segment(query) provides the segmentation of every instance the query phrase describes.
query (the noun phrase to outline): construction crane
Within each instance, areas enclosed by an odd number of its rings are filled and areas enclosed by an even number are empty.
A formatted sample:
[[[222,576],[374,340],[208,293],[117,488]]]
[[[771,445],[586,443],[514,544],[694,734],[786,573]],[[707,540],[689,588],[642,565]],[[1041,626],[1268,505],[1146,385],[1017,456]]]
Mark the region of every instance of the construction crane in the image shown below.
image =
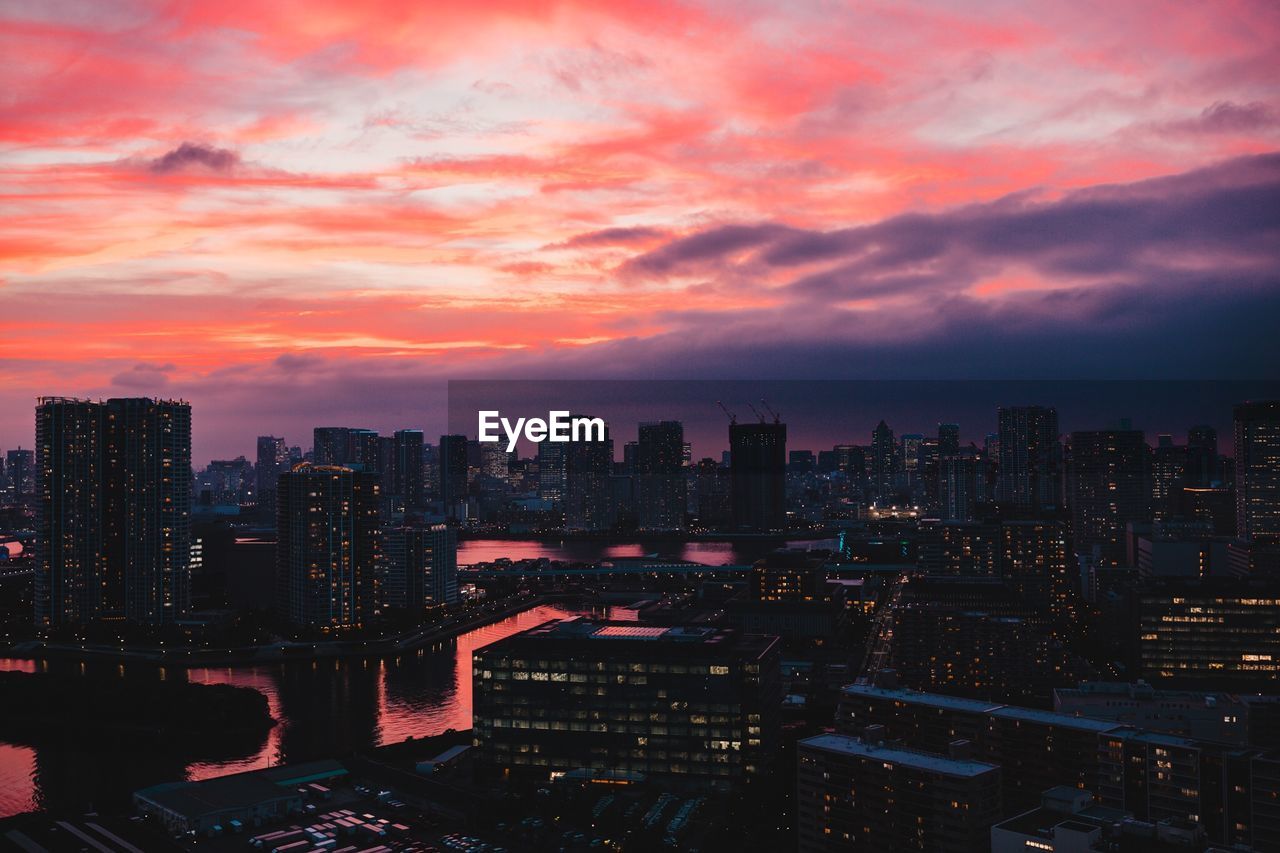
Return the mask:
[[[736,415],[728,409],[722,401],[717,400],[716,403],[726,415],[729,419],[731,425],[736,425]]]
[[[765,410],[773,417],[773,421],[776,425],[780,423],[780,414],[771,407],[763,397],[762,397],[760,401]]]
[[[761,424],[764,424],[766,421],[765,417],[749,402],[747,404],[748,406],[758,419]]]

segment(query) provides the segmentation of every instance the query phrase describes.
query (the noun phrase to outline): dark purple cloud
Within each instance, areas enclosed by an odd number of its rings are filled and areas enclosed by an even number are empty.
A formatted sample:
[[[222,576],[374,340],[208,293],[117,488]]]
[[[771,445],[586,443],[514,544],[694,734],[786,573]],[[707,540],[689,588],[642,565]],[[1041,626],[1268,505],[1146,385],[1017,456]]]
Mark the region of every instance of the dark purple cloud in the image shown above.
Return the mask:
[[[202,169],[217,172],[229,172],[240,164],[240,156],[235,152],[230,150],[197,143],[184,142],[178,147],[151,161],[148,166],[150,171],[157,174],[166,174],[197,169]]]
[[[576,235],[561,243],[554,244],[548,248],[592,248],[612,246],[627,246],[669,236],[669,232],[658,228],[637,226],[639,227],[613,227]]]
[[[133,389],[151,389],[166,385],[169,381],[169,375],[175,371],[175,365],[171,363],[157,365],[145,363],[137,363],[126,370],[114,375],[111,379],[111,384],[120,388]]]

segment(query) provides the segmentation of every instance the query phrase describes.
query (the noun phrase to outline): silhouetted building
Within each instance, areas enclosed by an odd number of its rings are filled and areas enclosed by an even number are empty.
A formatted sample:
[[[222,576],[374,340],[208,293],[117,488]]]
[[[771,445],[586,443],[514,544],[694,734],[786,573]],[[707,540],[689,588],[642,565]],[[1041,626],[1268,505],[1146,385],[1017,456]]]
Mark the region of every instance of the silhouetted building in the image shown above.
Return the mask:
[[[732,486],[732,511],[733,525],[736,529],[757,532],[781,531],[786,528],[785,496],[786,424],[774,422],[742,424],[734,423],[730,425],[730,455]]]
[[[448,516],[462,518],[466,514],[464,509],[468,494],[469,479],[468,442],[464,434],[441,435],[439,447],[439,474],[440,490],[444,514]]]
[[[565,528],[576,531],[597,532],[611,530],[616,517],[610,497],[610,482],[613,466],[613,444],[606,425],[603,441],[578,440],[564,443],[565,492],[564,497]]]
[[[357,627],[377,613],[380,592],[378,575],[381,545],[378,515],[381,492],[378,474],[337,466],[317,466],[304,463],[281,475],[278,488],[277,605],[280,615],[295,626],[327,630]]]
[[[955,455],[960,452],[960,437],[958,424],[950,423],[938,424],[938,434],[937,438],[938,452],[939,457]]]
[[[350,428],[344,427],[314,427],[313,432],[313,450],[312,461],[317,465],[348,465],[352,460],[350,453]]]
[[[537,445],[538,477],[538,491],[539,497],[557,507],[562,505],[565,493],[565,457],[566,445],[562,443],[542,442]]]
[[[1020,406],[998,408],[998,436],[996,452],[999,460],[999,470],[996,493],[997,501],[1023,511],[1037,512],[1059,506],[1062,487],[1062,450],[1058,439],[1059,433],[1057,409],[1037,406]]]
[[[392,483],[393,494],[401,500],[406,511],[421,509],[425,504],[425,496],[423,476],[424,466],[424,437],[422,431],[411,429],[397,430],[393,435]]]
[[[1241,539],[1250,539],[1265,543],[1280,543],[1280,401],[1240,403],[1234,409],[1237,534]]]
[[[256,463],[255,468],[257,505],[274,512],[278,476],[289,468],[289,453],[283,437],[259,436],[257,442]]]
[[[1072,532],[1076,553],[1084,555],[1096,554],[1100,566],[1122,565],[1127,559],[1125,532],[1126,524],[1151,520],[1151,495],[1148,450],[1140,430],[1107,430],[1071,433],[1071,490]]]
[[[19,449],[6,451],[5,475],[16,498],[21,499],[35,494],[35,454],[33,450]]]
[[[546,779],[557,773],[582,769],[599,772],[618,771],[727,783],[765,770],[777,747],[780,691],[778,639],[744,634],[713,627],[666,627],[575,619],[548,623],[485,646],[474,653],[474,737],[481,765],[491,771],[519,772]]]
[[[704,458],[697,463],[694,476],[695,502],[698,521],[701,527],[712,529],[728,528],[732,523],[731,479],[731,468],[726,467],[709,458]]]
[[[924,850],[942,853],[983,853],[990,849],[989,828],[1001,815],[1001,771],[997,766],[964,758],[932,754],[875,741],[875,730],[861,738],[838,734],[824,734],[798,742],[797,806],[798,850],[802,853],[854,850]]]
[[[976,518],[978,506],[986,501],[988,489],[987,478],[988,473],[986,460],[971,454],[961,455],[940,456],[938,463],[938,499],[941,518],[945,520],[970,520]]]
[[[870,459],[871,496],[884,501],[895,493],[900,469],[900,454],[892,431],[883,420],[873,429]]]
[[[687,498],[683,461],[683,425],[678,420],[639,424],[639,434],[634,465],[634,489],[636,518],[640,530],[671,531],[683,529]]]

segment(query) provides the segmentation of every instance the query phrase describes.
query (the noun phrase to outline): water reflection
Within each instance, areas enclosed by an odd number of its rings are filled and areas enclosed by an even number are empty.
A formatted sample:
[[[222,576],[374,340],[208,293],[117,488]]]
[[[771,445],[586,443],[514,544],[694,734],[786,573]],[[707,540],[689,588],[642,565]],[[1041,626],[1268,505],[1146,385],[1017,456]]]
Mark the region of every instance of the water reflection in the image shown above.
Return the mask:
[[[157,678],[186,678],[198,683],[223,683],[256,688],[266,696],[272,716],[280,722],[258,744],[215,755],[176,755],[170,751],[115,742],[84,744],[69,738],[44,738],[33,744],[0,743],[0,817],[35,808],[75,809],[128,807],[130,793],[140,787],[181,778],[197,779],[286,762],[336,756],[374,745],[439,734],[448,729],[469,728],[471,711],[471,656],[473,649],[545,621],[581,612],[548,605],[536,608],[427,649],[388,659],[299,662],[257,667],[200,668],[187,671],[140,666],[88,665],[68,661],[48,664],[51,671],[78,672],[94,677]],[[0,659],[0,668],[36,671],[44,666],[29,661]]]
[[[834,548],[837,541],[833,539],[789,541],[779,537],[755,537],[729,541],[685,541],[677,539],[651,538],[623,544],[586,540],[545,541],[522,539],[476,539],[459,542],[458,563],[463,566],[505,558],[514,560],[542,558],[570,562],[597,562],[603,560],[658,554],[710,565],[749,564],[777,548],[784,546],[803,548]]]

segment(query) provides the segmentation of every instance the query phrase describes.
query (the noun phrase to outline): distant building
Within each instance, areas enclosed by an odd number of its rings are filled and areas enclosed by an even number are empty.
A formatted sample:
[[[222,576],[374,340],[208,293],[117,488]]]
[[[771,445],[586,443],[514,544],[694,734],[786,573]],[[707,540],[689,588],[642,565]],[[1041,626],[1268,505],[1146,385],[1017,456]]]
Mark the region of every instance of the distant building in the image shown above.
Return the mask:
[[[940,423],[938,427],[937,443],[939,457],[959,454],[960,450],[960,442],[959,425],[952,423]]]
[[[105,618],[120,618],[144,624],[166,624],[176,620],[190,609],[191,420],[189,403],[145,398],[115,398],[102,403],[64,398],[42,398],[36,411],[39,559],[35,582],[36,624],[48,628]]]
[[[277,483],[279,475],[290,468],[289,452],[284,438],[272,436],[259,436],[257,440],[255,473],[257,505],[274,512]]]
[[[606,425],[603,441],[580,440],[564,443],[565,488],[563,502],[566,529],[587,532],[600,532],[610,530],[614,525],[616,514],[611,496],[611,480],[613,465],[613,443]]]
[[[464,434],[441,435],[439,447],[439,482],[444,514],[451,517],[465,517],[465,506],[468,496],[469,480],[468,441]]]
[[[1234,410],[1237,525],[1237,535],[1243,539],[1251,539],[1266,543],[1280,543],[1280,400],[1238,404]]]
[[[1056,409],[1037,406],[999,407],[997,414],[999,430],[995,448],[999,461],[999,471],[996,494],[997,501],[1023,511],[1039,512],[1059,506],[1062,487],[1062,453],[1059,437],[1058,415]]]
[[[420,510],[425,504],[424,471],[424,437],[421,430],[406,429],[396,431],[393,435],[392,492],[399,499],[406,510]]]
[[[564,499],[565,489],[565,443],[542,442],[537,445],[538,479],[538,496],[556,507],[560,507]]]
[[[1140,431],[1135,430],[1075,431],[1071,438],[1071,498],[1073,542],[1077,555],[1097,555],[1097,565],[1116,566],[1126,563],[1125,529],[1128,523],[1150,521],[1152,517],[1149,450]]]
[[[634,463],[634,497],[637,522],[640,529],[650,531],[675,531],[683,528],[687,500],[683,458],[683,425],[677,421],[639,424],[639,436]]]
[[[785,499],[786,425],[782,423],[731,423],[730,430],[731,497],[733,527],[738,530],[756,532],[780,531],[786,529]]]
[[[352,461],[350,451],[350,428],[344,427],[316,427],[313,431],[313,462],[317,465],[346,465]]]
[[[1000,816],[1000,768],[989,763],[936,755],[876,742],[871,734],[860,738],[839,734],[825,734],[799,741],[796,815],[799,853],[822,853],[849,850],[926,850],[941,853],[982,853],[990,849],[989,828]]]
[[[1126,811],[1097,804],[1091,791],[1059,785],[1044,792],[1040,806],[1001,822],[991,828],[991,853],[1037,853],[1042,850],[1057,853],[1094,853],[1099,850],[1117,853],[1178,853],[1182,851],[1203,849],[1205,832],[1197,825],[1180,822],[1154,823],[1136,820]]]
[[[550,622],[483,647],[474,653],[474,737],[482,765],[491,771],[509,771],[543,778],[578,769],[617,771],[727,783],[764,770],[777,748],[780,695],[778,639],[743,634],[712,627],[662,627],[578,619]]]
[[[35,494],[35,454],[33,450],[19,449],[6,451],[5,470],[6,478],[16,498],[20,500]]]
[[[883,501],[890,498],[896,491],[901,464],[900,450],[896,444],[893,431],[882,419],[873,431],[870,458],[870,486],[872,496]]]
[[[337,466],[316,466],[304,463],[281,475],[278,489],[277,607],[283,618],[295,626],[325,630],[357,627],[374,615],[379,605],[379,579],[377,575],[380,557],[379,505],[381,492],[378,474]]]

